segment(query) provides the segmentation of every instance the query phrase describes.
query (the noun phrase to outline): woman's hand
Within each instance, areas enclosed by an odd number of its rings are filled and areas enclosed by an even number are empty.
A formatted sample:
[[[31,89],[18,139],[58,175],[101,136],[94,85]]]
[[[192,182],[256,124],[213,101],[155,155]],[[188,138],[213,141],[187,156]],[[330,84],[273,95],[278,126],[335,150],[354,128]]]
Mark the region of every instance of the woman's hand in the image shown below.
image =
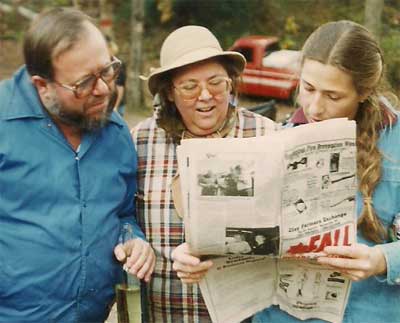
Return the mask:
[[[209,260],[205,261],[200,261],[200,259],[192,255],[188,243],[183,243],[173,250],[172,254],[173,264],[173,270],[177,271],[177,275],[183,283],[190,284],[197,283],[204,277],[208,270],[212,267],[213,263]]]
[[[155,254],[149,243],[139,238],[135,238],[127,241],[124,243],[119,244],[115,247],[114,252],[117,260],[124,263],[124,270],[128,273],[146,281],[149,282],[153,271],[155,266],[155,261],[156,259]]]
[[[318,258],[318,263],[331,267],[341,272],[345,276],[349,277],[352,281],[358,281],[369,278],[371,276],[382,274],[385,274],[387,269],[386,261],[383,253],[379,246],[370,247],[363,244],[355,244],[351,246],[333,246],[325,247],[324,252],[326,256]]]

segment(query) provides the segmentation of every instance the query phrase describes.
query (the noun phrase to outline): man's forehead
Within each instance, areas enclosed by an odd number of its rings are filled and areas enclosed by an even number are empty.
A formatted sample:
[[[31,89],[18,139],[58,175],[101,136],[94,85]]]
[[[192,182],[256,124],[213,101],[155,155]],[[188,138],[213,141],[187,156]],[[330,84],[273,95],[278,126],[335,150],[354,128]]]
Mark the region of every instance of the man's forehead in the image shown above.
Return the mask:
[[[69,48],[65,50],[53,59],[54,77],[63,77],[65,82],[72,82],[92,73],[95,73],[110,62],[110,58],[105,40],[100,31],[94,26],[87,28],[86,32],[82,33],[79,39]]]
[[[53,61],[66,52],[73,49],[73,48],[85,39],[90,36],[90,34],[93,32],[93,28],[91,23],[87,22],[82,22],[78,33],[64,35],[64,36],[52,50],[51,54],[52,58]]]

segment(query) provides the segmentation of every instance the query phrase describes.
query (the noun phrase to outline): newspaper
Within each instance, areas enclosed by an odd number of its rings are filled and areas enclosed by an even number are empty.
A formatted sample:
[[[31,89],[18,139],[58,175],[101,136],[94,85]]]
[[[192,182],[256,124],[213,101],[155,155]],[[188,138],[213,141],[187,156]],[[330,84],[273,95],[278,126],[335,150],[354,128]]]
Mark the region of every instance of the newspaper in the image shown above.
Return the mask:
[[[356,193],[356,127],[354,122],[346,119],[335,119],[284,130],[266,136],[253,138],[195,139],[183,140],[178,149],[178,160],[186,239],[195,254],[202,257],[214,257],[214,266],[199,284],[213,322],[238,322],[269,306],[278,305],[283,310],[301,319],[318,318],[336,323],[342,320],[350,288],[350,280],[337,272],[320,266],[314,259],[320,255],[326,245],[350,245],[356,241],[355,197]]]

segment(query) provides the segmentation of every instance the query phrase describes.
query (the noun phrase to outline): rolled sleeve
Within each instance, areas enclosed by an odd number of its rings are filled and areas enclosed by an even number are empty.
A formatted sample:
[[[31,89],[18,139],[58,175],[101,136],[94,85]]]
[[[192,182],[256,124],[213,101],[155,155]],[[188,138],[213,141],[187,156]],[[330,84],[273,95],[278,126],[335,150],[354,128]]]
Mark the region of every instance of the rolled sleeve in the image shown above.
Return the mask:
[[[387,271],[386,280],[389,285],[400,285],[400,259],[399,255],[400,247],[400,241],[391,243],[383,244],[379,246],[383,252],[386,260],[387,267]]]
[[[132,225],[133,227],[133,237],[135,238],[139,238],[146,241],[146,240],[145,236],[143,232],[139,226],[136,222],[137,221],[133,221]]]
[[[125,217],[121,223],[121,227],[119,239],[119,242],[124,242],[127,240],[139,238],[145,241],[147,241],[143,232],[137,223],[132,219],[127,220]],[[128,235],[126,229],[128,225],[129,229]]]

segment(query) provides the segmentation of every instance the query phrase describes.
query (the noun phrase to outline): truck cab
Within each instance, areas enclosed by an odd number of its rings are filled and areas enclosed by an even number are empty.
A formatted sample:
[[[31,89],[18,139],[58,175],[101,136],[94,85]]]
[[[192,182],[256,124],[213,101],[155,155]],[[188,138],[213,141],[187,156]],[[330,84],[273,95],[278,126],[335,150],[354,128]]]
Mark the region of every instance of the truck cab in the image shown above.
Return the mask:
[[[239,90],[242,93],[249,95],[260,96],[281,99],[291,99],[298,85],[298,71],[300,52],[291,50],[281,50],[278,37],[260,36],[254,35],[241,38],[235,41],[230,50],[239,52],[245,56],[247,63],[244,71],[242,75],[242,81]]]

